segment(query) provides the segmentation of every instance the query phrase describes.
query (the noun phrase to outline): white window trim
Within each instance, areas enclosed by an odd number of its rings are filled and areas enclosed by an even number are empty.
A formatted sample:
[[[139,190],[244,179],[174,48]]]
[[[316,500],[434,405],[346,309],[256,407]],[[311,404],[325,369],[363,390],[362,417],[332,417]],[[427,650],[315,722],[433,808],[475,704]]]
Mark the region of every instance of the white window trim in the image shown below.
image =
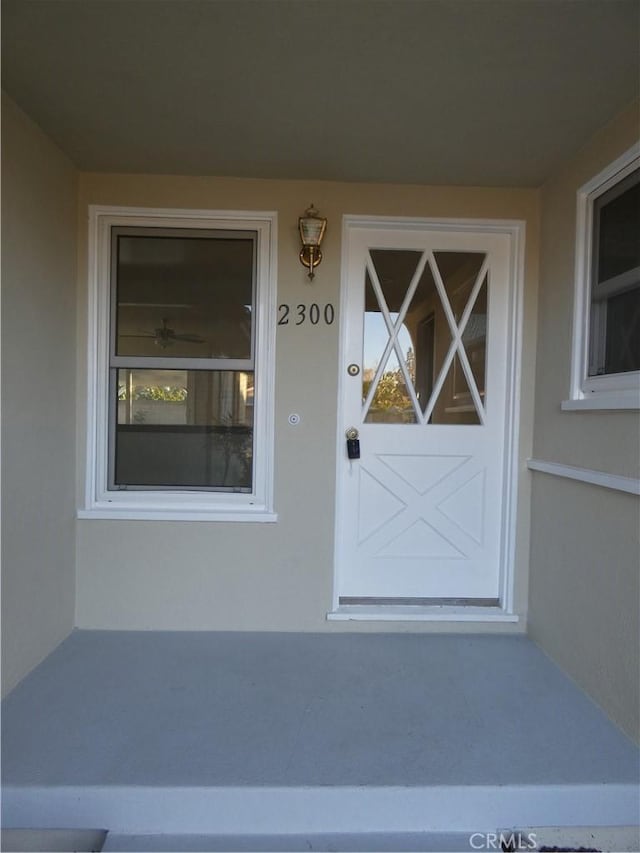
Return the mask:
[[[274,398],[276,294],[277,271],[277,213],[269,212],[156,209],[104,206],[89,206],[89,221],[87,347],[87,444],[84,504],[78,511],[78,518],[205,521],[244,521],[267,522],[278,520],[273,508]],[[252,230],[257,233],[257,268],[255,348],[254,477],[253,491],[249,494],[196,491],[180,491],[108,490],[108,427],[109,317],[110,231],[115,226]]]
[[[588,377],[589,323],[591,296],[590,292],[593,218],[593,204],[596,199],[630,173],[640,166],[640,142],[638,142],[579,189],[577,194],[575,280],[571,380],[569,399],[562,402],[561,407],[564,411],[635,409],[640,408],[640,371],[593,377]]]

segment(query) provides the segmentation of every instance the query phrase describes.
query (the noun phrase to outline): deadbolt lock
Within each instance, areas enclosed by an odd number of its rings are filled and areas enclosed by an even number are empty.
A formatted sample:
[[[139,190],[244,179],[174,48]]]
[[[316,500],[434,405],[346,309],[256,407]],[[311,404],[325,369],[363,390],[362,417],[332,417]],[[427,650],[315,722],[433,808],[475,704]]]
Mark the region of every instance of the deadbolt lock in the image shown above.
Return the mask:
[[[348,365],[347,371],[350,376],[356,376],[360,373],[360,369],[359,365],[355,363],[352,363]]]

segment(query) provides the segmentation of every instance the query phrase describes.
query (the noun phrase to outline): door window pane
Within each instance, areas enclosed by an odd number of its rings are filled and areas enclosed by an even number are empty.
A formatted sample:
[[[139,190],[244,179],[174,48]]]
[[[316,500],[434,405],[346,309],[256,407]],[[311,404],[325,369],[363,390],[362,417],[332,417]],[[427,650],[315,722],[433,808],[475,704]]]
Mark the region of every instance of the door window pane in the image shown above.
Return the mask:
[[[402,364],[411,383],[415,383],[415,351],[414,342],[405,323],[399,324],[400,312],[410,284],[421,256],[420,252],[408,252],[392,250],[372,250],[371,255],[382,292],[382,303],[377,297],[368,271],[365,280],[365,306],[363,348],[362,398],[365,405],[375,382],[373,396],[365,418],[367,423],[415,423],[417,419],[414,405],[408,389],[405,373],[401,368]],[[393,342],[390,352],[387,351],[391,337],[384,315],[385,310],[392,326]],[[376,384],[376,375],[387,352],[384,368]]]
[[[481,422],[472,397],[467,379],[459,356],[457,352],[447,373],[443,387],[443,392],[439,396],[432,413],[430,423],[452,425],[456,424],[463,425],[479,425]]]
[[[432,395],[435,378],[435,318],[434,313],[430,313],[418,322],[416,328],[415,382],[417,398],[424,413]]]
[[[478,280],[486,257],[482,252],[435,252],[432,256],[406,250],[371,250],[370,254],[380,287],[375,287],[375,278],[366,272],[362,394],[365,407],[365,421],[371,423],[416,423],[426,418],[430,424],[482,424],[481,410],[485,392],[488,277]],[[465,373],[461,354],[465,354],[469,364],[469,376]],[[457,341],[453,352],[454,334]]]
[[[481,420],[460,357],[460,350],[464,348],[479,398],[484,400],[485,390],[488,281],[486,274],[478,291],[478,277],[485,259],[485,253],[469,252],[435,252],[434,258],[443,283],[455,325],[459,331],[466,311],[470,311],[469,316],[453,359],[448,368],[430,419],[431,424],[480,424]],[[438,322],[435,344],[439,371],[449,350],[451,341],[450,329],[441,304],[435,318]]]
[[[392,351],[381,376],[376,386],[375,393],[365,419],[366,423],[416,423],[416,415],[413,403],[407,390],[405,379],[400,367],[396,353]],[[363,390],[366,394],[371,381],[365,376],[363,383]]]
[[[451,333],[436,286],[430,264],[427,262],[407,311],[405,322],[415,343],[415,376],[417,397],[423,414],[429,405],[435,380],[441,370],[452,339]]]
[[[399,312],[406,296],[407,292],[423,253],[421,251],[386,249],[370,249],[370,256],[381,286],[387,306],[390,312]]]
[[[485,385],[486,363],[487,319],[487,294],[488,284],[486,276],[462,335],[462,340],[470,365],[477,389],[486,407]]]

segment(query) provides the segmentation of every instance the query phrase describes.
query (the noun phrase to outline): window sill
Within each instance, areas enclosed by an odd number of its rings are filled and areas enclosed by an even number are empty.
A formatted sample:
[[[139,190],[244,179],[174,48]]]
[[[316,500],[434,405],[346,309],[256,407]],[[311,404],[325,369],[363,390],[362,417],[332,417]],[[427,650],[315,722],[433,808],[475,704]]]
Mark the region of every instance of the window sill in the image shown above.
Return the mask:
[[[106,506],[102,505],[86,509],[78,509],[77,518],[81,520],[119,520],[154,521],[211,522],[241,522],[270,523],[277,522],[278,518],[277,514],[263,507],[249,508],[218,509],[214,508],[207,509],[183,508],[146,508],[140,507]]]
[[[594,394],[587,397],[562,401],[561,406],[561,411],[605,411],[628,410],[636,410],[640,409],[640,392],[636,393],[613,393]]]
[[[426,606],[422,607],[393,605],[364,606],[360,605],[343,605],[332,611],[328,612],[326,617],[328,621],[423,621],[497,623],[519,623],[520,615],[509,613],[499,608],[476,607],[470,606]]]

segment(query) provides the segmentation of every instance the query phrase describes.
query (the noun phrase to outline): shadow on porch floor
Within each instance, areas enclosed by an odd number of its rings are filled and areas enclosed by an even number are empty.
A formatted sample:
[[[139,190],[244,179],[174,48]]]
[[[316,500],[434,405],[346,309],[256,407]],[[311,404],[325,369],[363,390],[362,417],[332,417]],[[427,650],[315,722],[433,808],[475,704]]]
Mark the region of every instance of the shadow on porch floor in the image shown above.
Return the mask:
[[[638,811],[638,750],[526,637],[383,634],[172,633],[76,631],[8,696],[3,703],[3,826],[100,828],[125,833],[305,833],[482,831],[514,826],[635,824]]]

